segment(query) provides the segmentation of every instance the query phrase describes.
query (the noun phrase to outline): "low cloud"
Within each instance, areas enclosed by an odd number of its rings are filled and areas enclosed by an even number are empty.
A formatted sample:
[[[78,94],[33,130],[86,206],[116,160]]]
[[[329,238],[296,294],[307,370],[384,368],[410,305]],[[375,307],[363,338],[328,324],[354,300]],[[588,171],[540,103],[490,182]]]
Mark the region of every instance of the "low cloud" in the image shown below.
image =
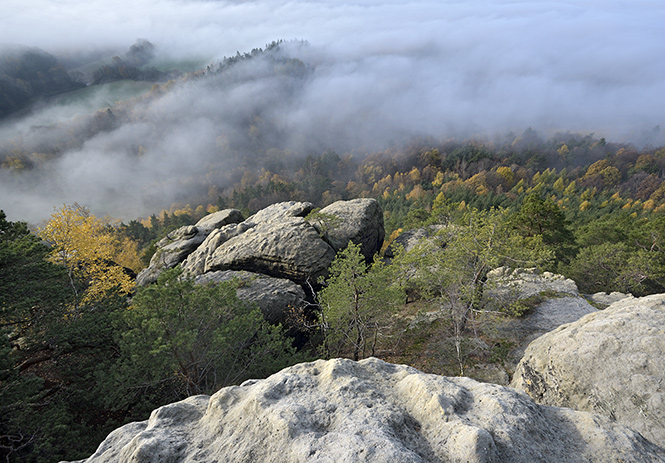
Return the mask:
[[[204,64],[281,39],[306,39],[309,45],[286,44],[285,52],[310,66],[307,78],[296,82],[258,73],[258,78],[226,87],[209,78],[191,82],[140,108],[137,120],[96,136],[27,179],[4,172],[0,178],[1,205],[12,219],[35,220],[46,218],[53,205],[76,201],[89,204],[96,213],[131,218],[162,208],[193,190],[222,180],[210,179],[210,172],[220,172],[220,178],[255,154],[251,147],[231,149],[221,146],[258,114],[278,129],[280,147],[304,155],[313,149],[376,149],[413,134],[439,137],[489,135],[532,127],[546,134],[561,130],[594,134],[618,141],[664,143],[664,137],[651,129],[665,122],[660,98],[665,92],[665,6],[656,1],[566,1],[560,2],[472,1],[366,2],[123,0],[115,2],[68,0],[63,2],[7,0],[0,23],[0,42],[40,47],[53,54],[108,47],[124,51],[140,36],[155,44],[159,59],[166,61],[191,57]],[[36,111],[28,118],[11,120],[0,126],[0,140],[31,133],[29,128],[71,118],[110,105],[103,93],[85,101]],[[647,141],[639,137],[647,131],[652,135]],[[137,157],[139,145],[146,151]]]

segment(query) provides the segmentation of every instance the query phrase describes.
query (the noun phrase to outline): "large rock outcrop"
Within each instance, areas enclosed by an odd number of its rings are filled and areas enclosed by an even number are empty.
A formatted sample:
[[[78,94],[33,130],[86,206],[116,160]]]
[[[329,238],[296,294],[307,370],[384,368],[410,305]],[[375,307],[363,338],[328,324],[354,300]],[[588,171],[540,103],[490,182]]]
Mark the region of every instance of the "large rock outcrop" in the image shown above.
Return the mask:
[[[537,405],[526,394],[510,388],[480,383],[467,378],[449,378],[425,374],[409,367],[389,364],[376,359],[355,362],[337,359],[297,365],[263,380],[252,380],[238,386],[224,388],[212,396],[197,396],[155,410],[148,421],[129,424],[111,433],[86,463],[247,462],[469,462],[474,463],[529,462],[665,462],[665,451],[648,442],[637,433],[600,416],[571,410]]]
[[[346,201],[338,201],[324,208],[319,211],[321,216],[331,216],[335,219],[329,224],[324,220],[312,222],[322,236],[333,248],[337,252],[345,248],[350,241],[361,246],[361,251],[367,260],[371,260],[375,253],[379,252],[383,243],[385,235],[383,213],[377,201],[372,198],[362,198]]]
[[[260,210],[245,221],[249,224],[254,224],[274,222],[279,222],[286,218],[295,217],[305,217],[314,209],[314,205],[312,203],[308,202],[286,201],[288,202],[275,203]]]
[[[339,201],[323,209],[320,217],[332,217],[327,226],[321,221],[304,219],[314,208],[313,203],[290,201],[270,205],[243,221],[238,210],[227,210],[205,217],[194,226],[183,227],[171,233],[157,244],[157,251],[153,257],[150,267],[142,272],[137,280],[140,285],[154,282],[163,269],[182,263],[185,275],[196,276],[220,270],[244,270],[281,278],[290,279],[299,284],[316,282],[317,278],[325,274],[337,251],[342,249],[351,241],[361,245],[361,251],[369,260],[380,249],[384,239],[383,214],[375,199],[357,199],[349,201]],[[227,214],[223,219],[219,214]]]
[[[639,298],[625,298],[611,305],[607,309],[590,314],[573,323],[565,325],[538,338],[529,345],[515,372],[512,385],[524,390],[538,402],[543,404],[568,407],[598,413],[635,429],[654,442],[662,445],[665,441],[665,294]]]
[[[182,263],[182,267],[185,275],[192,276],[203,275],[209,268],[208,262],[217,248],[230,239],[243,233],[252,228],[254,224],[242,222],[243,223],[231,224],[227,225],[213,231],[206,238]]]
[[[291,217],[273,221],[260,223],[241,234],[233,237],[215,249],[211,256],[206,260],[205,271],[226,270],[244,270],[276,277],[290,279],[300,284],[310,281],[315,282],[320,276],[324,275],[335,256],[335,251],[319,235],[313,226],[300,217]]]
[[[302,287],[289,280],[276,278],[244,271],[229,271],[211,272],[195,277],[195,284],[213,284],[226,281],[238,280],[243,284],[235,290],[237,297],[242,300],[259,306],[266,320],[271,323],[278,323],[285,322],[288,315],[289,310],[303,308],[306,304],[306,295]]]
[[[511,330],[538,335],[551,331],[564,324],[573,322],[590,313],[599,311],[579,294],[577,286],[574,281],[563,276],[549,272],[540,272],[533,268],[520,268],[512,269],[505,267],[500,267],[489,272],[487,276],[487,283],[484,295],[487,299],[490,306],[499,307],[513,301],[535,298],[541,302],[525,316],[520,318],[509,324]]]
[[[490,381],[508,385],[526,348],[536,338],[565,324],[573,322],[590,313],[594,313],[599,310],[593,306],[579,293],[575,282],[562,276],[548,272],[540,272],[536,269],[521,268],[513,269],[502,267],[489,272],[484,292],[486,307],[490,310],[502,310],[515,303],[532,309],[520,317],[512,317],[504,319],[495,327],[497,335],[511,344],[511,348],[500,364],[486,365],[486,370],[471,369],[475,376]],[[498,374],[493,373],[498,369]]]
[[[172,268],[185,260],[187,256],[199,247],[213,230],[228,224],[241,222],[243,218],[241,213],[234,209],[227,209],[206,216],[194,225],[185,226],[173,231],[155,245],[157,249],[152,257],[149,267],[140,272],[137,278],[137,284],[143,285],[155,282],[163,270]]]
[[[580,296],[576,283],[572,280],[560,275],[549,272],[540,272],[534,268],[516,268],[500,267],[487,273],[487,278],[488,296],[495,298],[515,298],[522,299],[534,296],[544,292],[555,293],[559,295]]]
[[[238,290],[238,298],[257,303],[269,321],[284,321],[284,311],[296,303],[302,305],[305,292],[302,287],[295,289],[296,285],[316,285],[318,278],[325,275],[337,251],[345,247],[350,240],[361,245],[362,253],[369,259],[381,248],[384,235],[383,214],[375,199],[359,199],[350,201],[339,201],[325,208],[321,217],[333,217],[334,227],[324,228],[314,219],[304,219],[314,208],[313,203],[291,201],[272,204],[244,220],[238,210],[230,209],[206,216],[193,226],[183,227],[171,233],[157,244],[157,251],[151,261],[150,267],[142,272],[136,280],[139,285],[153,283],[163,270],[181,264],[185,276],[195,277],[201,281],[215,281],[219,276],[218,272],[249,272],[266,278],[251,277],[251,284]]]

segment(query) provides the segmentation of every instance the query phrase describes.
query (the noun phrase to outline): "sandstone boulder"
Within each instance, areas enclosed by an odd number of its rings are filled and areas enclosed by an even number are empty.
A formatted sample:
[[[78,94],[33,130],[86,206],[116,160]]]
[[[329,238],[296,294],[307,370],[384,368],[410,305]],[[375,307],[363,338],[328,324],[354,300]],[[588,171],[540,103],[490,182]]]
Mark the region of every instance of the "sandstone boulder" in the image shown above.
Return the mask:
[[[312,211],[314,207],[313,203],[306,202],[286,201],[288,202],[275,203],[259,211],[255,214],[249,217],[246,221],[249,224],[255,224],[272,222],[276,221],[280,221],[286,218],[297,217],[304,217]]]
[[[626,298],[633,298],[632,294],[629,294],[617,292],[613,292],[609,293],[605,292],[600,292],[588,295],[587,294],[588,299],[592,302],[597,306],[602,308],[606,308],[612,304]]]
[[[501,298],[506,297],[518,299],[524,299],[542,293],[555,293],[561,295],[580,296],[576,283],[572,280],[560,275],[549,272],[540,272],[534,268],[517,268],[513,269],[506,267],[500,267],[487,273],[487,277],[488,297]]]
[[[228,240],[245,232],[254,226],[253,224],[242,222],[240,223],[226,225],[218,229],[212,231],[207,237],[182,263],[182,267],[185,275],[192,276],[201,275],[207,271],[207,264],[216,249]]]
[[[184,261],[186,257],[200,246],[213,229],[232,223],[242,222],[242,216],[240,212],[234,209],[227,209],[204,217],[197,224],[182,227],[171,232],[156,244],[157,249],[151,259],[149,267],[140,272],[136,280],[138,285],[143,285],[155,282],[163,270],[172,268]]]
[[[288,312],[291,308],[300,308],[305,305],[306,295],[300,286],[287,279],[276,278],[244,271],[229,271],[210,272],[195,278],[195,284],[217,283],[237,279],[244,283],[236,291],[238,298],[244,301],[258,305],[261,309],[265,319],[272,323],[284,322]]]
[[[385,234],[383,218],[383,212],[375,198],[361,198],[347,201],[338,201],[320,210],[322,216],[328,215],[334,217],[333,221],[319,220],[313,220],[312,222],[322,236],[333,248],[337,252],[346,247],[350,241],[361,246],[361,251],[367,260],[372,260],[375,253],[381,250]]]
[[[273,204],[259,211],[244,221],[224,226],[213,231],[200,246],[185,259],[182,266],[185,274],[192,276],[202,275],[207,272],[214,271],[214,267],[211,263],[214,252],[231,238],[241,235],[259,224],[282,222],[295,217],[305,217],[313,208],[313,204],[306,202],[289,201]]]
[[[542,334],[553,330],[564,324],[571,323],[579,319],[588,314],[598,312],[598,310],[592,306],[584,299],[580,297],[569,297],[555,297],[547,299],[538,305],[529,313],[516,321],[521,325],[520,329],[526,331],[531,331],[535,333]]]
[[[226,225],[238,223],[242,222],[244,219],[241,212],[235,209],[226,209],[208,215],[199,220],[195,225],[199,230],[207,234]]]
[[[480,383],[467,378],[448,378],[425,374],[409,367],[389,364],[376,359],[357,362],[337,359],[297,365],[286,369],[264,380],[249,380],[242,385],[224,388],[212,396],[196,396],[155,410],[146,422],[128,424],[111,433],[86,463],[237,462],[467,462],[486,463],[557,462],[665,462],[665,451],[648,442],[637,433],[600,416],[571,410],[537,405],[524,393],[510,388]]]
[[[524,390],[538,402],[543,404],[569,407],[601,414],[636,430],[655,443],[665,444],[665,294],[639,298],[625,298],[611,305],[605,310],[595,312],[540,337],[530,344],[516,370],[512,385]]]
[[[205,271],[226,270],[244,270],[276,277],[289,279],[301,284],[307,281],[313,282],[325,274],[336,253],[319,235],[313,226],[300,217],[285,217],[281,219],[258,223],[243,233],[233,237],[215,249],[212,255],[206,260]]]
[[[579,294],[575,282],[560,275],[545,272],[541,273],[534,269],[512,269],[501,267],[490,272],[483,292],[485,307],[489,310],[501,311],[510,308],[512,303],[532,308],[522,316],[497,319],[494,329],[497,337],[511,345],[499,364],[489,365],[477,365],[485,368],[480,369],[475,366],[470,370],[476,378],[508,385],[527,346],[536,338],[565,324],[573,322],[588,314],[599,311]],[[492,373],[498,368],[499,374]]]

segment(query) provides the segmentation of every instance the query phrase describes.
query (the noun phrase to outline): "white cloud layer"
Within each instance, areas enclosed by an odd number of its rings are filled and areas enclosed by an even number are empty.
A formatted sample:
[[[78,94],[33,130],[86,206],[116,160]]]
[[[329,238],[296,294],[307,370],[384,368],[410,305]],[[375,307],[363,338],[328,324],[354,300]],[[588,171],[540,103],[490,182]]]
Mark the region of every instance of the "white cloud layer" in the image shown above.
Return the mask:
[[[311,44],[299,57],[315,67],[314,75],[299,98],[279,107],[285,131],[297,139],[319,136],[323,146],[343,137],[349,143],[387,142],[396,132],[439,136],[518,131],[530,126],[542,131],[572,130],[624,141],[665,122],[662,98],[665,93],[665,7],[664,1],[632,0],[518,1],[514,0],[420,1],[310,1],[294,0],[228,1],[168,0],[4,0],[0,20],[0,42],[36,46],[51,52],[112,46],[124,50],[139,37],[153,42],[162,54],[177,57],[194,56],[209,62],[280,39],[305,39]],[[114,139],[141,138],[143,127],[123,127],[121,131],[88,142],[81,152],[71,153],[61,163],[58,175],[1,207],[17,212],[28,204],[59,204],[76,200],[102,208],[114,194],[127,203],[122,193],[173,173],[185,155],[195,157],[198,164],[206,164],[206,154],[215,140],[216,128],[206,126],[205,119],[212,112],[236,110],[238,106],[257,104],[250,99],[270,94],[269,90],[244,87],[229,93],[210,93],[201,98],[203,88],[191,88],[162,101],[150,110],[161,117],[178,112],[180,124],[161,145],[164,163],[126,160],[121,148],[113,157]],[[125,214],[144,212],[149,203]],[[45,214],[43,206],[29,219]],[[142,169],[152,169],[153,175],[139,174]],[[105,174],[94,168],[103,165]]]

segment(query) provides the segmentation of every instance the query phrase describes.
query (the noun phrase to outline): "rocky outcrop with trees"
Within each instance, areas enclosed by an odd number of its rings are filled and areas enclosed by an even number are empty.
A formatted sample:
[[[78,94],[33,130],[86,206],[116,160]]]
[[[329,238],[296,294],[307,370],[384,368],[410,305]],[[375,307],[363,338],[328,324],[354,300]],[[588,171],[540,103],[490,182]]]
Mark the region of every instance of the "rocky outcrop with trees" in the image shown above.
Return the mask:
[[[357,461],[518,463],[523,462],[665,462],[665,450],[647,441],[638,433],[607,418],[568,409],[537,405],[525,394],[510,388],[476,382],[468,378],[449,378],[425,374],[410,367],[390,364],[371,358],[358,362],[342,359],[300,364],[286,369],[263,380],[250,380],[241,385],[224,388],[211,396],[199,395],[155,410],[147,421],[128,424],[112,432],[85,463],[128,463],[174,461],[201,462],[221,461],[230,462],[260,461],[301,462]]]
[[[156,244],[157,250],[151,259],[150,266],[139,274],[136,282],[141,285],[153,283],[164,270],[181,264],[185,274],[196,278],[198,283],[224,281],[236,277],[244,282],[237,292],[241,299],[258,303],[267,319],[274,322],[284,321],[284,313],[294,307],[302,307],[305,303],[305,293],[301,286],[317,285],[319,278],[325,275],[338,250],[344,249],[350,242],[357,243],[366,259],[371,259],[381,248],[384,236],[383,213],[375,199],[357,199],[336,202],[316,213],[310,215],[314,208],[312,203],[291,201],[273,204],[244,219],[239,211],[232,209],[223,210],[204,217],[194,225],[179,227]]]
[[[243,220],[242,213],[234,209],[227,209],[204,217],[194,225],[184,226],[173,231],[155,244],[157,249],[151,259],[149,267],[143,270],[137,277],[137,284],[143,285],[155,282],[162,271],[174,267],[182,262],[203,243],[212,232],[229,224],[236,224]]]
[[[665,443],[665,327],[665,294],[636,298],[625,298],[611,305],[607,309],[593,313],[542,336],[529,345],[514,375],[512,386],[525,390],[536,402],[547,405],[569,407],[599,414],[639,431],[643,436],[655,443]]]

